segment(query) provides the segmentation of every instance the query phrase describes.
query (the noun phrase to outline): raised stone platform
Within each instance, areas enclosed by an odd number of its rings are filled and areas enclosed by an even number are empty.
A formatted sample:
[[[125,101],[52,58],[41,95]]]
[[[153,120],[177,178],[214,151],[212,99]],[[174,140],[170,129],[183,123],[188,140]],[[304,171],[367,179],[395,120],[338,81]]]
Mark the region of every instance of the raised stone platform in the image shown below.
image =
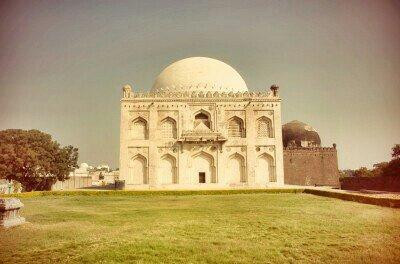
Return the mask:
[[[7,228],[25,223],[25,218],[19,215],[19,211],[23,206],[22,202],[19,199],[15,198],[0,198],[0,228]]]
[[[381,193],[366,193],[358,191],[352,191],[346,190],[334,189],[327,187],[312,187],[308,186],[304,189],[304,193],[314,194],[315,195],[336,198],[343,200],[369,204],[382,206],[396,208],[400,208],[400,193],[389,192]]]

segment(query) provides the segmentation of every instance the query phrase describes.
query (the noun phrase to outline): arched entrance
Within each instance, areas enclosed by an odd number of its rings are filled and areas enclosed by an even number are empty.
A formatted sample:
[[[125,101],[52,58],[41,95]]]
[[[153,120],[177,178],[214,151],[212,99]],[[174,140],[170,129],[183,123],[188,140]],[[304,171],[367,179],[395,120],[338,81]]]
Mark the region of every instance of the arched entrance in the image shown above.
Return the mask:
[[[215,178],[214,167],[214,161],[213,156],[209,154],[204,152],[201,152],[194,156],[193,155],[192,168],[193,173],[192,178],[192,183],[212,183],[216,182]]]

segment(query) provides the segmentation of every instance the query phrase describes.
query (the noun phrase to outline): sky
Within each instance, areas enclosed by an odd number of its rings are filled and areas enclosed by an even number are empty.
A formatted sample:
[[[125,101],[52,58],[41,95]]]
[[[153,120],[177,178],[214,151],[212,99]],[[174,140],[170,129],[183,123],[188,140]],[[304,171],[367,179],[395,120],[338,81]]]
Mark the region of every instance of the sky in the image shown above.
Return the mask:
[[[39,1],[2,0],[0,6],[0,130],[11,128],[36,129],[49,133],[63,145],[72,145],[79,148],[80,161],[95,165],[105,163],[118,168],[119,152],[119,130],[121,89],[124,84],[131,84],[134,90],[146,91],[151,88],[156,77],[168,64],[183,58],[195,56],[211,57],[228,63],[240,73],[251,91],[265,90],[273,83],[279,84],[282,104],[283,123],[295,120],[303,121],[318,131],[325,147],[337,143],[339,169],[353,169],[362,166],[371,167],[374,163],[390,160],[391,149],[400,139],[400,1],[353,0],[333,1],[318,0],[276,1],[203,1],[199,0],[189,1],[152,0],[140,1]]]

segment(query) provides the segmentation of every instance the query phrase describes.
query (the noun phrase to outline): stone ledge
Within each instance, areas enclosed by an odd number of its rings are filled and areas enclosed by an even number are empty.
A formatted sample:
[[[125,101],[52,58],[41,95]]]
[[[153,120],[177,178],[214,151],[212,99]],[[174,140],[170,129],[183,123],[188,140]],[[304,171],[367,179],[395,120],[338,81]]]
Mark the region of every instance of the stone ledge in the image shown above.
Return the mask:
[[[6,199],[0,198],[0,212],[6,211],[14,209],[18,209],[22,207],[24,207],[23,206],[22,202],[18,199],[14,198],[10,198]]]
[[[0,198],[0,227],[7,228],[25,223],[25,218],[24,218],[19,215],[19,211],[23,206],[23,204],[19,199],[15,198]]]
[[[2,220],[0,220],[0,228],[9,228],[11,227],[20,225],[26,223],[25,218],[20,216],[19,216],[12,219]]]
[[[347,201],[351,201],[356,202],[368,204],[381,206],[395,208],[400,208],[400,198],[376,197],[359,193],[349,193],[345,191],[332,189],[332,190],[323,189],[309,188],[305,188],[304,193],[327,197],[331,198],[335,198]]]

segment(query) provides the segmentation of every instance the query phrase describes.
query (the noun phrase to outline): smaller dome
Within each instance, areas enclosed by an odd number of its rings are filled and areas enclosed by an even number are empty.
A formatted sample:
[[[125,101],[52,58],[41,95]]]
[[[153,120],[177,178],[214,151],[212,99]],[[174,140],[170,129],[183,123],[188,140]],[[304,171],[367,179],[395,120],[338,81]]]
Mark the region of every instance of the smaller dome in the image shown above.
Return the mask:
[[[310,126],[300,121],[294,120],[282,126],[282,130],[283,146],[286,147],[321,147],[321,140],[318,133]]]
[[[81,163],[79,167],[82,168],[87,168],[90,166],[86,163]]]

